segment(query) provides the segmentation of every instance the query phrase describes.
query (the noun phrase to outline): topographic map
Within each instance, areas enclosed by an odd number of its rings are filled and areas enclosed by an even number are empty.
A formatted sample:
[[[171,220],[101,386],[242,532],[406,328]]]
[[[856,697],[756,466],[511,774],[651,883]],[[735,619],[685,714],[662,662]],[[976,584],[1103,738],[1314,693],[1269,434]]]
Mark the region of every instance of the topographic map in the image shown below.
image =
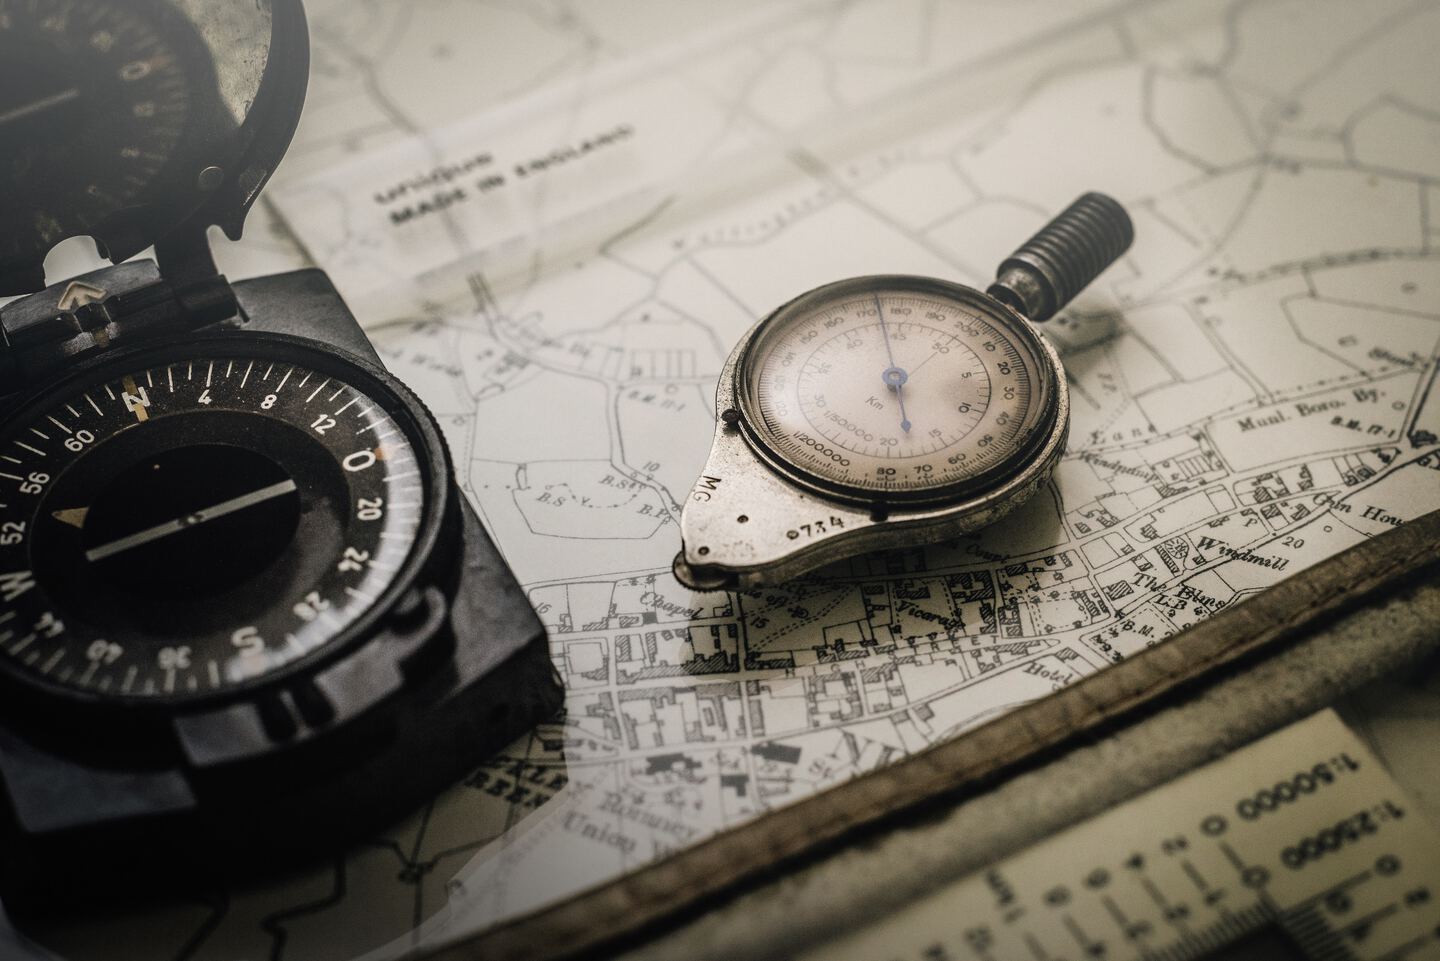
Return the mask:
[[[246,244],[220,254],[231,277],[316,262],[330,272],[394,369],[440,416],[463,484],[545,620],[568,693],[566,712],[375,841],[286,881],[36,931],[16,948],[39,958],[387,958],[533,909],[943,739],[1090,674],[1367,537],[1440,507],[1440,226],[1439,3],[917,0],[728,5],[721,25],[702,2],[314,2],[315,78],[299,140]],[[1095,188],[1121,199],[1137,223],[1134,248],[1047,329],[1068,368],[1074,411],[1070,445],[1050,487],[1016,515],[974,538],[857,559],[781,587],[741,594],[692,594],[670,577],[680,509],[710,446],[715,380],[734,341],[776,305],[815,285],[855,274],[915,272],[984,287],[998,259],[1078,194]]]

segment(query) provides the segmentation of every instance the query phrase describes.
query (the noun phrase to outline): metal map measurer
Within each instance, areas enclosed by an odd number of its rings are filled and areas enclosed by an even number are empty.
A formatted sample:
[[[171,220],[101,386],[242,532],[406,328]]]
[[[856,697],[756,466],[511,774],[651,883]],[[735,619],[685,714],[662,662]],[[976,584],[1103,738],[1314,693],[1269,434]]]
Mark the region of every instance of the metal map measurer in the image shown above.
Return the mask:
[[[1030,325],[1048,319],[1128,248],[1134,232],[1124,208],[1107,196],[1090,192],[1076,201],[1003,262],[987,293],[947,281],[910,275],[850,278],[809,291],[777,309],[745,334],[725,365],[717,392],[718,426],[709,460],[682,513],[683,546],[674,567],[677,578],[694,589],[746,588],[781,581],[853,554],[956,535],[992,523],[1028,499],[1049,478],[1069,432],[1069,399],[1059,355]]]

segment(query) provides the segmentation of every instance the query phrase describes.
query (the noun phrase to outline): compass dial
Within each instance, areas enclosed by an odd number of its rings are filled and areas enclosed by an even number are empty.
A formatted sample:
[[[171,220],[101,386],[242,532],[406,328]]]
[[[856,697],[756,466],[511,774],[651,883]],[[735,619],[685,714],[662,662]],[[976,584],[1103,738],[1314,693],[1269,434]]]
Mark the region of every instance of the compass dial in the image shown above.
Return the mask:
[[[193,118],[196,92],[215,88],[199,37],[175,12],[149,0],[121,3],[110,0],[0,0],[0,177],[8,186],[0,200],[0,220],[9,225],[6,231],[36,236],[48,246],[70,235],[89,233],[109,215],[138,201],[169,162]]]
[[[774,460],[829,490],[881,499],[933,499],[973,491],[1024,458],[1053,417],[1055,369],[1035,334],[1021,321],[968,288],[917,278],[863,278],[823,287],[782,308],[766,322],[739,365],[740,391],[747,423]]]
[[[157,700],[210,696],[266,679],[329,647],[394,591],[426,525],[436,521],[431,449],[398,393],[362,370],[314,352],[246,340],[230,345],[219,339],[192,344],[189,354],[153,353],[115,361],[76,377],[0,425],[0,669],[34,684],[106,697]]]

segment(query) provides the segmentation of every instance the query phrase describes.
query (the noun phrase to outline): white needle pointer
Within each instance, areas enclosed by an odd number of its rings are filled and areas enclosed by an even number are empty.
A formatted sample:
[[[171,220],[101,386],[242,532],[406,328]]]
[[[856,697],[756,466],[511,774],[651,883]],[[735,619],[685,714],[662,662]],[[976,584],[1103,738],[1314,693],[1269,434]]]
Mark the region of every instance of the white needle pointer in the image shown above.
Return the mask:
[[[186,515],[86,551],[86,559],[93,563],[190,528],[284,495],[296,491],[297,487],[292,478]]]
[[[80,95],[80,91],[77,87],[66,90],[19,107],[0,113],[0,124],[6,123],[26,117],[60,105],[76,98]]]

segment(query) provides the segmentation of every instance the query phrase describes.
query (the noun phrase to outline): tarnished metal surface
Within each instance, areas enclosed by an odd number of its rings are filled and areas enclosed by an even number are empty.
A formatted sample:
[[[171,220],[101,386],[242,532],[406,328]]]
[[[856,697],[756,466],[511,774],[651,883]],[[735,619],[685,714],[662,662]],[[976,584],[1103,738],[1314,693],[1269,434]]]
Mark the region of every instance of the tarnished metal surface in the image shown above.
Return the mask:
[[[175,4],[193,21],[214,62],[218,91],[221,100],[236,126],[244,122],[259,91],[271,47],[272,15],[271,0],[254,0],[250,2],[216,3],[211,0],[174,0]]]

